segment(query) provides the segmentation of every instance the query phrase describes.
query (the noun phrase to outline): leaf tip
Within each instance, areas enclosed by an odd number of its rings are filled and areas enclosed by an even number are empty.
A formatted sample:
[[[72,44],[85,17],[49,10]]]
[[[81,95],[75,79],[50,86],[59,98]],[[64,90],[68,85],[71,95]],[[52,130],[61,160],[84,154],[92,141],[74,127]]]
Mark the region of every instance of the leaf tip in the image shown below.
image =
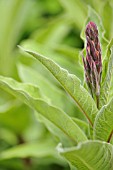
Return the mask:
[[[22,51],[27,53],[31,55],[33,55],[33,52],[28,50],[23,47],[19,45],[16,46]]]
[[[24,51],[24,48],[22,46],[18,45],[17,46],[18,48]]]

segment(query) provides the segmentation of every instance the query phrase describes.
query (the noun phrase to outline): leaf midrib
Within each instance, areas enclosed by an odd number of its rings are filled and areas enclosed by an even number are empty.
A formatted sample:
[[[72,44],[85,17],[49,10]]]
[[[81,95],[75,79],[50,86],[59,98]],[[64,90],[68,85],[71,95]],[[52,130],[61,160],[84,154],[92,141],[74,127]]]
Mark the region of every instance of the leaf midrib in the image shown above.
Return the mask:
[[[30,50],[23,50],[28,53],[29,53],[29,54],[34,56],[34,58],[38,59],[46,68],[51,72],[58,81],[59,83],[60,81],[60,83],[63,87],[69,94],[74,100],[77,104],[88,120],[91,126],[93,127],[93,122],[92,122],[87,114],[80,104],[78,102],[76,99],[65,86],[66,85],[62,83],[51,70],[50,68],[49,70],[49,68],[44,65],[46,64],[43,64],[43,62],[37,57],[40,56],[38,57],[44,58],[49,61],[51,61],[47,58],[46,58],[43,56],[37,53],[29,51]],[[21,48],[21,47],[20,46],[20,48]],[[39,56],[37,56],[37,55],[38,55]],[[59,66],[58,65],[58,67],[59,67]],[[69,74],[69,73],[68,72],[68,74]]]
[[[87,162],[82,159],[81,157],[76,155],[75,157],[77,157],[83,164],[84,165],[90,170],[96,170],[94,169],[90,166],[89,166]]]
[[[40,98],[35,98],[25,91],[21,90],[23,89],[18,89],[14,87],[10,86],[10,85],[5,82],[3,83],[6,83],[6,84],[8,87],[8,88],[12,89],[16,92],[18,93],[18,92],[23,95],[25,95],[23,96],[27,99],[28,103],[26,102],[24,100],[24,104],[25,103],[29,106],[28,104],[29,104],[28,98],[30,98],[30,106],[31,108],[36,110],[37,112],[37,110],[33,105],[32,101],[33,99],[36,103],[37,99],[39,101],[41,101],[45,103],[47,102],[45,101]],[[72,138],[66,131],[63,131],[65,130],[53,121],[48,119],[48,118],[46,118],[50,121],[57,127],[65,134],[66,134],[67,138],[68,136],[70,140],[71,139],[73,142],[78,143],[77,139]],[[79,126],[75,124],[75,122],[69,117],[67,118],[71,120],[70,121],[74,122],[72,123],[74,124],[79,127],[77,128],[80,128]],[[61,110],[56,107],[51,105],[50,107],[53,107],[59,110]],[[81,133],[82,131],[85,136],[86,138],[87,139],[86,135],[84,133],[81,129],[80,129],[81,131]],[[32,102],[32,106],[31,104]]]

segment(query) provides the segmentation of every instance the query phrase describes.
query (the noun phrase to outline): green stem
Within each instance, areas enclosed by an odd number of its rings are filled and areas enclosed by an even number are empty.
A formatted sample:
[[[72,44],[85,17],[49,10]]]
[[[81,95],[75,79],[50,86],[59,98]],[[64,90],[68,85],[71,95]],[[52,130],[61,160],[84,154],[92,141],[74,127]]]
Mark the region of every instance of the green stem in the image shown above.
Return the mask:
[[[99,95],[96,95],[96,101],[97,107],[99,110]]]

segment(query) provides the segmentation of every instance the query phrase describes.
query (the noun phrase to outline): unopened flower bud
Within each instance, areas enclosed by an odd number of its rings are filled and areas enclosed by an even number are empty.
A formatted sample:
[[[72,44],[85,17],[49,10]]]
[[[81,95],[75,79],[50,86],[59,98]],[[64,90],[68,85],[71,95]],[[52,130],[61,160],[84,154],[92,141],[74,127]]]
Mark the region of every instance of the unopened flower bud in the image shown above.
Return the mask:
[[[84,68],[85,72],[85,76],[87,84],[91,92],[93,98],[94,95],[99,96],[100,94],[100,85],[101,79],[102,67],[102,63],[101,52],[100,43],[98,37],[98,30],[96,24],[93,22],[89,22],[86,27],[85,33],[87,42],[86,49],[86,58],[83,57]]]

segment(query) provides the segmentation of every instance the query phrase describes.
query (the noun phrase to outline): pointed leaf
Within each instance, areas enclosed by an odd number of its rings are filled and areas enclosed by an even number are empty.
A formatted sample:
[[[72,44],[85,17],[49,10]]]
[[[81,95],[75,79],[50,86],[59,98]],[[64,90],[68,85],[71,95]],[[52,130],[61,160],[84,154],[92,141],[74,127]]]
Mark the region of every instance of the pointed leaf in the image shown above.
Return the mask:
[[[102,10],[102,16],[101,14],[102,18],[103,24],[105,28],[106,32],[105,31],[105,35],[107,39],[111,39],[112,36],[113,38],[113,34],[112,31],[113,25],[112,21],[113,19],[113,15],[112,11],[113,9],[109,0],[107,0],[106,2],[105,0]]]
[[[69,162],[70,163],[77,168],[79,169],[77,170],[112,170],[113,168],[113,146],[110,144],[104,142],[96,141],[88,141],[80,144],[76,147],[65,149],[59,149],[59,151],[63,157],[65,157]]]
[[[19,63],[18,66],[18,70],[20,78],[21,78],[22,82],[29,83],[36,85],[40,88],[41,94],[43,94],[43,95],[45,99],[45,100],[49,100],[47,101],[52,103],[50,104],[56,105],[54,106],[60,107],[60,108],[68,113],[76,114],[75,113],[75,108],[74,103],[72,103],[65,92],[53,84],[49,81],[48,82],[48,77],[45,77],[38,72],[36,71],[38,70],[32,69],[32,68],[25,65]],[[50,92],[51,90],[51,94]],[[72,111],[73,109],[73,113]],[[79,111],[78,109],[77,111]]]
[[[56,144],[53,142],[46,139],[46,140],[39,142],[29,143],[23,144],[13,147],[9,149],[7,149],[1,152],[0,156],[0,160],[2,160],[14,158],[20,158],[33,157],[37,157],[41,158],[49,156],[55,156],[56,154],[55,150]]]
[[[34,109],[47,119],[50,121],[64,133],[73,141],[76,143],[80,142],[81,141],[87,140],[87,138],[80,128],[79,128],[69,116],[61,110],[60,109],[49,104],[45,101],[40,98],[39,89],[31,85],[30,86],[25,84],[19,83],[14,80],[10,78],[6,78],[2,76],[0,76],[0,84],[2,88],[9,92],[13,95],[17,97],[24,102],[29,106]],[[37,93],[36,91],[37,89]]]
[[[106,104],[107,104],[109,99],[110,93],[110,89],[112,85],[111,82],[112,82],[113,66],[113,39],[112,39],[108,46],[108,47],[107,51],[106,56],[103,63],[103,74],[102,72],[103,76],[102,74],[103,78],[103,83],[101,88],[100,103],[100,107],[101,107]]]
[[[23,1],[17,0],[15,1],[7,1],[7,5],[5,1],[0,1],[0,18],[1,22],[0,33],[1,33],[0,40],[0,74],[8,75],[15,74],[14,68],[14,64],[16,57],[10,57],[14,55],[13,51],[18,41],[21,37],[25,28],[25,24],[29,17],[29,10],[30,10],[33,3],[34,2],[29,1],[21,0]],[[4,50],[4,47],[6,47],[6,50]],[[16,37],[15,35],[16,32]],[[6,12],[7,10],[7,14]]]
[[[96,117],[94,125],[94,138],[97,139],[110,142],[113,132],[113,97],[112,100],[107,104],[109,105],[105,105],[100,111]]]
[[[52,59],[56,62],[60,64],[62,67],[67,69],[71,72],[75,72],[75,73],[80,76],[79,77],[83,79],[83,70],[80,68],[82,68],[79,63],[78,65],[79,57],[80,49],[76,48],[69,47],[68,45],[60,45],[62,44],[58,45],[57,46],[55,43],[53,48],[50,44],[50,46],[48,46],[45,44],[41,44],[36,42],[36,41],[30,39],[26,39],[28,40],[22,41],[21,45],[26,49],[27,48],[42,54],[42,55],[47,56]],[[21,58],[23,59],[23,54]],[[76,63],[76,68],[75,66]]]
[[[37,53],[33,52],[29,50],[24,50],[26,49],[20,48],[22,49],[26,52],[30,54],[35,58],[41,62],[53,75],[60,83],[69,94],[75,101],[81,110],[85,115],[89,121],[91,125],[92,125],[97,112],[98,112],[98,110],[94,101],[90,95],[86,90],[81,84],[80,80],[75,75],[71,74],[69,74],[67,70],[63,69],[58,65],[52,61],[52,60],[45,57]],[[87,102],[88,100],[88,104]]]

